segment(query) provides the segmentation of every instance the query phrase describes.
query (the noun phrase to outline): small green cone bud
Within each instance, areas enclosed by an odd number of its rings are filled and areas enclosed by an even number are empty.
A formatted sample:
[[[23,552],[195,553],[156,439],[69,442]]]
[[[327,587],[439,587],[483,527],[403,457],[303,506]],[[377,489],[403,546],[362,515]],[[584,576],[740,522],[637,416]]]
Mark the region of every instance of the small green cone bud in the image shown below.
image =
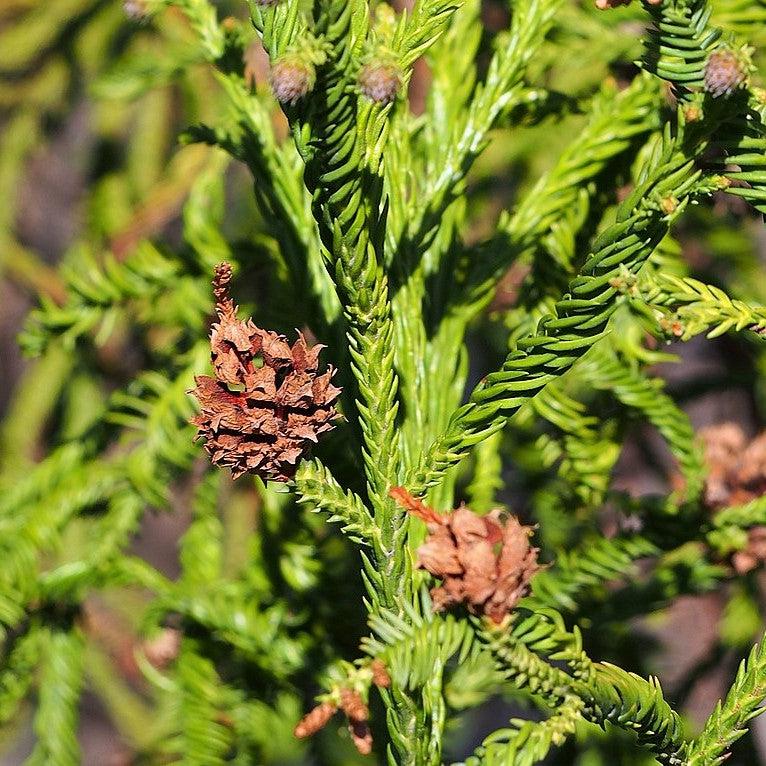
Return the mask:
[[[721,47],[712,52],[709,56],[705,71],[704,86],[706,91],[715,98],[722,96],[727,96],[746,82],[748,73],[747,64],[743,57],[726,47]]]
[[[399,70],[395,65],[371,62],[362,68],[358,79],[360,90],[366,97],[379,104],[387,104],[395,100],[400,84]]]
[[[315,68],[312,64],[293,54],[288,54],[277,60],[272,65],[270,79],[271,85],[275,96],[280,103],[293,105],[313,89],[316,78]]]

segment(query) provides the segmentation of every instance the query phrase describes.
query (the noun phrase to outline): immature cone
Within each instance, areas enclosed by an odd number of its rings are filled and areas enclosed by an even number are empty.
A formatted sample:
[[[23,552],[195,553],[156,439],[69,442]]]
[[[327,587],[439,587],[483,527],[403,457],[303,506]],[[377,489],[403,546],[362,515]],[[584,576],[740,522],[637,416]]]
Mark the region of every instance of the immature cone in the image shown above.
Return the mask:
[[[333,404],[341,391],[330,382],[335,371],[330,367],[323,375],[318,375],[318,358],[322,345],[308,348],[302,333],[291,347],[284,336],[258,328],[251,319],[242,322],[236,318],[237,307],[227,295],[232,268],[226,263],[217,266],[213,285],[219,322],[213,325],[210,338],[211,354],[215,377],[199,376],[195,378],[196,387],[191,391],[200,403],[201,413],[192,420],[214,465],[231,468],[234,478],[248,472],[274,481],[288,481],[294,474],[299,459],[322,433],[331,430],[337,413]]]
[[[377,658],[371,662],[370,667],[372,674],[372,682],[377,686],[383,688],[388,688],[391,684],[391,680],[384,662]]]
[[[127,17],[136,21],[141,21],[147,16],[147,8],[144,0],[123,0],[123,10]]]
[[[143,644],[143,648],[145,656],[154,667],[160,668],[164,668],[177,659],[180,649],[182,635],[180,631],[170,628],[164,628],[157,636]]]
[[[744,84],[747,78],[747,68],[742,58],[729,48],[721,47],[712,52],[708,59],[705,71],[704,82],[705,90],[715,98],[725,95],[727,96]]]
[[[435,611],[463,602],[471,612],[485,615],[499,624],[526,593],[531,579],[540,568],[537,562],[538,550],[528,544],[533,528],[522,526],[515,517],[502,518],[501,512],[496,510],[485,516],[479,516],[463,506],[448,514],[442,515],[424,505],[400,486],[390,491],[391,496],[405,509],[426,523],[429,534],[424,544],[417,549],[418,565],[443,581],[431,591]]]
[[[299,56],[294,54],[288,54],[278,59],[272,65],[270,77],[271,86],[275,96],[280,103],[293,105],[313,89],[316,78],[315,68],[311,63],[304,60]]]
[[[369,717],[369,710],[359,693],[351,689],[345,688],[340,691],[340,707],[348,717],[350,733],[355,746],[360,753],[366,755],[371,752],[373,743],[372,736],[368,723]]]
[[[360,753],[366,755],[372,751],[373,739],[368,725],[369,715],[369,710],[361,696],[357,691],[349,688],[341,688],[340,693],[340,708],[348,718],[349,730],[355,746]],[[304,716],[294,729],[294,735],[299,738],[304,738],[312,735],[324,727],[332,717],[338,708],[335,704],[324,702],[314,708]]]
[[[373,63],[366,64],[362,69],[358,79],[360,90],[366,97],[379,104],[388,104],[395,100],[400,84],[399,70],[394,64]]]
[[[312,735],[324,727],[332,717],[337,709],[335,705],[325,702],[316,706],[299,721],[294,730],[294,735],[298,738],[305,738]]]

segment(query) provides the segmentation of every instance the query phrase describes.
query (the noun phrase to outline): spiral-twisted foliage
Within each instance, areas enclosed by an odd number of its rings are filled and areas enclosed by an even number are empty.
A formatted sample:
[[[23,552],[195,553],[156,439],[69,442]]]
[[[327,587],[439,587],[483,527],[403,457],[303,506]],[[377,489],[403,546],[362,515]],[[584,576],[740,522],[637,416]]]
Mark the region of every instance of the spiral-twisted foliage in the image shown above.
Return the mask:
[[[94,695],[119,736],[121,763],[356,764],[363,756],[391,765],[637,763],[642,753],[670,766],[755,763],[755,749],[744,733],[766,695],[764,642],[732,674],[733,686],[698,733],[683,723],[685,695],[705,666],[749,647],[762,620],[755,568],[762,565],[766,475],[759,445],[730,427],[698,440],[699,400],[725,389],[761,422],[766,324],[762,224],[766,198],[763,0],[659,0],[603,10],[570,0],[226,0],[10,0],[0,15],[0,305],[35,304],[20,336],[24,350],[40,357],[21,370],[0,430],[0,724],[35,736],[28,763],[67,766],[91,761],[82,694]],[[723,600],[720,642],[665,696],[645,647],[626,631],[650,630],[678,596]],[[261,466],[234,484],[194,444],[192,386],[207,386],[205,444],[216,464],[238,449],[279,450],[284,431],[315,416],[323,379],[300,341],[283,357],[277,333],[295,339],[296,328],[333,371],[338,418],[298,440],[280,484]],[[509,724],[482,732],[468,712],[500,697],[514,704]],[[700,353],[710,363],[691,378],[664,374],[681,355]]]

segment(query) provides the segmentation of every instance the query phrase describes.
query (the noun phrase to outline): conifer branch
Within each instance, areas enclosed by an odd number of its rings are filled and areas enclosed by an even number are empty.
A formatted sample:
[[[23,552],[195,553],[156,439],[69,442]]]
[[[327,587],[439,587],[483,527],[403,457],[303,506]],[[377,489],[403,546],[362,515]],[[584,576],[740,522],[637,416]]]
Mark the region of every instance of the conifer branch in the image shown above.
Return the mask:
[[[186,637],[182,640],[178,663],[178,688],[180,695],[180,715],[181,731],[177,743],[178,753],[186,764],[224,766],[231,748],[232,730],[225,722],[220,680],[212,661],[204,657],[198,644],[194,639]]]
[[[694,431],[687,415],[675,405],[672,399],[661,392],[661,381],[645,377],[638,369],[621,361],[599,344],[584,358],[577,371],[598,388],[610,390],[623,403],[642,412],[664,437],[678,462],[686,482],[684,494],[687,501],[694,502],[702,492],[705,469],[700,448],[696,445]]]
[[[607,721],[636,734],[640,743],[651,748],[658,762],[680,766],[683,762],[678,754],[683,746],[681,720],[664,699],[656,679],[646,680],[607,663],[594,663],[590,664],[590,678],[586,681],[571,678],[566,673],[542,660],[524,643],[515,639],[512,634],[504,636],[482,635],[483,640],[488,641],[492,652],[507,678],[521,688],[542,696],[548,704],[554,706],[566,704],[572,694],[578,696],[582,702],[582,715],[587,719],[603,726]]]
[[[761,643],[753,648],[747,659],[741,662],[735,680],[724,702],[719,702],[699,735],[689,745],[683,762],[688,766],[713,766],[724,762],[728,756],[729,747],[746,732],[747,723],[763,711],[763,701],[766,696],[766,638]]]
[[[625,621],[735,581],[714,651],[756,633],[757,605],[741,572],[764,563],[763,436],[748,446],[724,427],[701,454],[684,408],[699,387],[718,390],[731,379],[757,403],[762,359],[743,354],[734,373],[678,387],[672,401],[651,365],[672,360],[655,343],[730,332],[766,333],[753,213],[764,212],[766,111],[756,68],[763,63],[763,13],[749,0],[661,0],[614,12],[630,0],[595,0],[596,8],[553,0],[513,0],[507,21],[492,20],[480,0],[243,0],[242,6],[202,0],[12,0],[0,9],[0,189],[11,202],[0,213],[0,267],[12,286],[45,297],[26,324],[24,347],[47,357],[21,379],[0,429],[0,722],[10,727],[31,707],[36,738],[30,764],[77,764],[79,698],[85,686],[104,705],[131,760],[201,764],[294,762],[320,727],[342,720],[356,749],[405,766],[441,766],[448,726],[493,695],[511,692],[540,706],[543,720],[514,720],[486,737],[467,763],[532,765],[563,744],[579,759],[581,722],[622,730],[668,766],[721,763],[763,703],[765,641],[754,649],[700,735],[690,741],[656,681],[590,657]],[[618,455],[629,461],[636,418],[658,430],[678,464],[686,487],[633,498],[611,484]],[[148,508],[176,518],[179,573],[168,577],[154,564]],[[77,191],[78,225],[63,200],[40,192],[53,177],[56,189]],[[338,760],[330,731],[309,746],[320,760]],[[318,340],[337,369],[321,373]],[[652,26],[644,43],[636,23],[644,13]],[[195,424],[213,468],[193,443]],[[348,663],[360,640],[365,657]]]
[[[649,279],[647,286],[641,288],[642,299],[649,305],[661,309],[660,322],[666,333],[685,340],[707,331],[707,338],[713,338],[730,331],[739,332],[746,329],[762,334],[766,331],[766,308],[749,305],[742,301],[733,299],[721,289],[690,278],[682,278],[668,274],[655,274]]]
[[[344,532],[353,540],[361,544],[371,545],[373,540],[379,539],[380,533],[363,501],[359,497],[349,490],[344,491],[333,477],[329,470],[317,460],[302,462],[296,475],[296,487],[299,494],[299,502],[309,505],[312,512],[324,511],[329,514],[328,522],[340,523]]]
[[[34,749],[27,762],[30,766],[53,764],[64,766],[76,766],[80,761],[80,749],[77,737],[77,726],[79,715],[79,702],[83,678],[83,636],[78,627],[74,626],[67,629],[63,627],[52,627],[47,632],[44,653],[45,661],[40,686],[40,698],[34,724],[37,741]]]
[[[40,660],[43,643],[43,632],[38,623],[30,623],[22,631],[6,638],[3,652],[2,669],[0,673],[0,722],[4,725],[11,721],[21,703],[28,693],[34,681],[34,672]]]
[[[636,79],[624,92],[616,93],[607,90],[594,100],[592,117],[581,133],[564,152],[553,169],[541,177],[512,214],[503,213],[495,236],[475,251],[469,253],[464,292],[454,299],[477,308],[485,304],[502,273],[515,261],[522,261],[534,254],[540,237],[555,228],[557,221],[574,205],[581,190],[589,180],[595,177],[638,136],[658,127],[656,113],[659,94],[656,84],[649,77]]]
[[[584,703],[575,695],[564,700],[553,715],[542,721],[511,720],[512,728],[500,729],[488,736],[474,754],[465,760],[465,766],[522,766],[542,761],[548,754],[552,747],[562,745],[568,737],[574,734],[578,720],[582,718],[581,711]]]

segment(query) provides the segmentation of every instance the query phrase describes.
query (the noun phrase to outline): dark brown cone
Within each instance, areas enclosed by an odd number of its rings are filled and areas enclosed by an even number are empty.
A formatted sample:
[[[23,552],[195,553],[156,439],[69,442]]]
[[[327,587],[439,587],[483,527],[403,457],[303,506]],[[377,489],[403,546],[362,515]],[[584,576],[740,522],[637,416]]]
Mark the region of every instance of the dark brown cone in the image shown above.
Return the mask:
[[[463,602],[471,612],[485,615],[497,623],[501,622],[527,592],[530,580],[540,568],[537,562],[538,549],[531,547],[529,541],[533,529],[521,525],[514,516],[503,521],[500,511],[494,511],[486,516],[479,516],[463,506],[449,514],[441,515],[424,505],[401,488],[393,488],[389,494],[407,511],[426,521],[429,534],[424,543],[418,549],[418,566],[441,579],[442,583],[431,591],[434,611],[439,611]]]
[[[197,376],[192,392],[200,403],[201,413],[191,420],[198,427],[198,437],[203,439],[205,449],[215,465],[230,468],[235,478],[245,473],[252,473],[265,479],[288,481],[294,474],[299,460],[322,433],[332,429],[337,412],[333,404],[341,390],[330,383],[335,370],[329,368],[323,375],[318,375],[318,357],[322,346],[308,347],[302,334],[291,347],[285,337],[259,328],[249,319],[242,322],[236,318],[237,307],[227,294],[232,271],[227,263],[216,268],[213,284],[219,321],[211,329],[211,356],[215,377]]]

